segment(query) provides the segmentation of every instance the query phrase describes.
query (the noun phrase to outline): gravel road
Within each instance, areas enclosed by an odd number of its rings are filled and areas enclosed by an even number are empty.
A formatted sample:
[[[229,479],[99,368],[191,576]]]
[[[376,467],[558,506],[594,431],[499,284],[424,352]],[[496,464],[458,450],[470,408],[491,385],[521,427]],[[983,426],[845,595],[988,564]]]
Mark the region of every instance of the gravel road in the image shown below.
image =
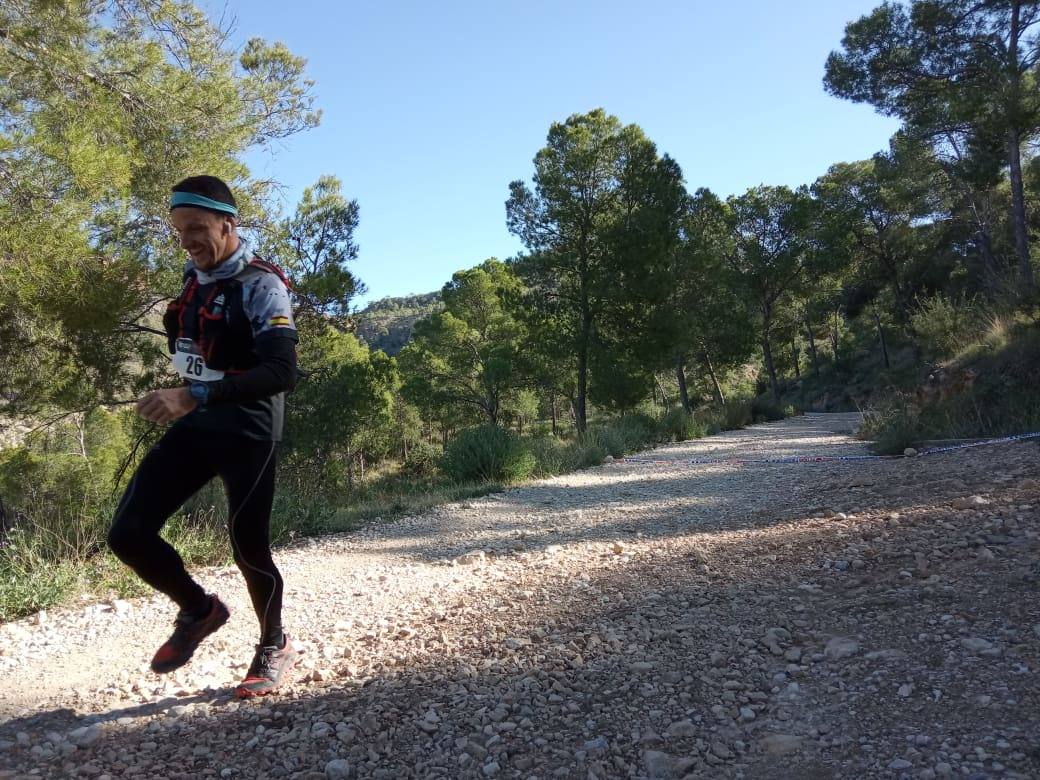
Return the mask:
[[[653,463],[621,461],[334,537],[306,541],[276,555],[286,579],[286,627],[305,651],[293,685],[280,697],[239,704],[229,694],[251,657],[256,628],[237,569],[208,569],[198,576],[230,605],[232,619],[183,670],[163,678],[146,671],[151,654],[169,633],[174,610],[160,598],[81,605],[0,626],[0,778],[457,778],[1040,778],[1040,453],[1035,443],[1009,444],[905,460],[769,465],[689,465],[689,459],[865,453],[851,435],[856,416],[816,414],[656,449]]]

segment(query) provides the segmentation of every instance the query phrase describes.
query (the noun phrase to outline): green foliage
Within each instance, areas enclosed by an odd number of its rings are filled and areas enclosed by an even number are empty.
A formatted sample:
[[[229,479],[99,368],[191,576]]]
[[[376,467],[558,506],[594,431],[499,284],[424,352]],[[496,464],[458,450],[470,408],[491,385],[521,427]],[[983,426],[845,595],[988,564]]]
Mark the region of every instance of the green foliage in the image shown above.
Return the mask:
[[[889,403],[874,409],[865,418],[859,432],[860,437],[873,441],[872,449],[878,454],[885,455],[902,455],[907,448],[917,447],[922,439],[923,432],[918,411],[906,401],[902,400]]]
[[[534,471],[536,464],[535,457],[515,434],[493,425],[484,425],[462,431],[447,447],[443,455],[442,467],[446,475],[458,483],[475,482],[515,482],[528,478]]]
[[[60,603],[79,583],[79,561],[72,557],[56,558],[53,550],[47,548],[43,537],[33,534],[29,528],[22,527],[13,529],[0,544],[0,624]]]
[[[364,292],[365,288],[345,266],[357,258],[358,248],[352,236],[359,225],[359,207],[356,200],[347,201],[341,192],[341,181],[333,176],[322,176],[314,186],[305,189],[293,217],[284,221],[281,226],[285,245],[278,255],[292,277],[297,319],[313,316],[343,328],[349,321],[351,299]]]
[[[704,419],[704,415],[692,415],[680,407],[672,409],[665,413],[658,423],[658,435],[661,440],[679,442],[694,439],[698,439],[708,435],[710,430],[710,423]]]
[[[283,486],[276,492],[271,515],[271,536],[272,544],[280,544],[289,542],[301,537],[314,536],[334,530],[332,521],[336,511],[336,507],[325,493],[315,490],[308,490],[304,488]]]
[[[599,109],[551,125],[545,146],[535,157],[534,190],[521,181],[512,182],[506,207],[508,227],[530,251],[515,266],[530,291],[526,299],[537,351],[553,362],[574,386],[575,421],[579,432],[585,432],[590,372],[626,370],[646,376],[647,370],[635,356],[648,349],[662,349],[644,315],[668,295],[667,261],[678,240],[678,226],[685,200],[680,169],[671,158],[659,156],[655,146],[636,125],[623,126],[618,119]],[[619,409],[632,405],[632,381],[598,383],[598,399]]]
[[[765,397],[758,397],[753,400],[751,404],[751,415],[753,422],[757,423],[762,422],[771,422],[783,420],[787,416],[784,406],[779,402],[771,398]]]
[[[16,345],[0,366],[0,387],[17,412],[81,409],[138,392],[142,380],[152,385],[164,359],[162,345],[146,330],[157,306],[178,287],[183,261],[167,223],[169,186],[187,175],[204,171],[233,182],[245,221],[259,227],[268,221],[263,203],[270,187],[251,180],[240,158],[251,149],[317,124],[309,83],[303,76],[304,61],[280,45],[252,39],[240,56],[207,17],[190,2],[77,3],[12,0],[0,6],[0,72],[5,73],[0,98],[0,262],[5,277],[0,299],[4,344]]]
[[[875,441],[875,449],[886,454],[899,454],[904,446],[914,446],[923,441],[943,439],[976,438],[1040,431],[1040,330],[1035,323],[1025,320],[1014,322],[1002,317],[996,319],[982,338],[982,344],[963,349],[955,358],[950,370],[972,369],[978,376],[970,391],[941,401],[919,405],[908,390],[898,390],[875,400],[861,429],[861,436]]]
[[[476,268],[455,273],[442,292],[445,310],[416,323],[412,340],[401,352],[399,359],[404,380],[401,393],[430,419],[447,426],[473,417],[482,418],[492,425],[497,425],[504,405],[519,392],[521,380],[519,349],[526,334],[506,303],[519,295],[521,283],[510,267],[494,259],[490,259]]]
[[[609,453],[591,426],[584,437],[570,441],[564,441],[551,437],[540,437],[530,440],[527,444],[535,459],[536,465],[532,476],[541,477],[548,477],[596,466],[601,465]]]
[[[362,434],[374,426],[389,424],[393,407],[393,391],[397,383],[396,370],[392,360],[380,352],[371,352],[362,346],[355,337],[327,327],[304,335],[300,344],[300,362],[310,367],[311,375],[304,379],[292,395],[286,422],[283,474],[296,491],[305,494],[342,491],[352,480],[351,459],[360,446]]]
[[[1011,193],[1009,215],[1013,230],[1019,282],[1027,293],[1033,288],[1033,274],[1029,252],[1021,164],[1021,146],[1040,129],[1040,95],[1033,87],[1040,41],[1030,29],[1040,21],[1040,11],[1034,3],[980,3],[969,0],[913,0],[908,7],[899,3],[883,3],[871,13],[847,25],[841,51],[833,52],[827,60],[824,84],[831,93],[857,102],[868,102],[884,113],[904,119],[906,133],[927,141],[950,160],[947,169],[965,185],[976,190],[995,183],[1004,164],[1008,167]],[[994,255],[988,251],[991,227],[983,209],[975,209],[977,225],[983,240],[980,253],[992,272],[997,272]]]
[[[583,435],[579,437],[579,442],[585,447],[589,448],[589,453],[600,453],[599,462],[608,455],[615,457],[622,457],[626,452],[626,439],[622,432],[614,426],[600,425],[590,425]]]
[[[745,399],[731,399],[724,404],[720,422],[722,430],[738,430],[743,428],[752,423],[754,417],[751,402]]]
[[[933,360],[944,360],[977,343],[982,336],[984,316],[976,301],[970,300],[957,303],[945,296],[940,295],[919,302],[916,310],[911,318],[911,326],[919,344],[927,357]]]
[[[814,259],[809,229],[813,215],[813,206],[807,188],[767,187],[752,188],[744,195],[728,198],[727,220],[732,247],[727,256],[730,269],[739,278],[757,316],[765,366],[775,399],[780,400],[780,390],[773,352],[772,331],[776,314],[784,299],[802,280]]]
[[[429,477],[436,473],[440,459],[442,453],[436,447],[420,440],[411,446],[402,464],[402,470],[407,474],[419,477]]]

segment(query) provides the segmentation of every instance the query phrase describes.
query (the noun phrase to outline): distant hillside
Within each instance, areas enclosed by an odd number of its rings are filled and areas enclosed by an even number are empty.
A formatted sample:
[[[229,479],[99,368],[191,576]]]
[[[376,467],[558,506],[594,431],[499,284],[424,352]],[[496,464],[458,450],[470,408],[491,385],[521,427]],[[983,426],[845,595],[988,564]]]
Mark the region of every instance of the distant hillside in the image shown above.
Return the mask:
[[[374,350],[379,349],[392,356],[398,354],[410,338],[413,325],[418,320],[442,309],[440,291],[401,297],[389,297],[373,302],[357,314],[357,335]]]

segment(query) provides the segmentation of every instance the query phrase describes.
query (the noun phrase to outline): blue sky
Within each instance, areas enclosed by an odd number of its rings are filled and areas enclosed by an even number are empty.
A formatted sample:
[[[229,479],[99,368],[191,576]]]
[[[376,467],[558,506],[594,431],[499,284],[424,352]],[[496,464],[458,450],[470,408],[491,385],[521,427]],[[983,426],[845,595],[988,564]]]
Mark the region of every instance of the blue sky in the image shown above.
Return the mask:
[[[876,0],[747,0],[738,4],[694,0],[470,2],[274,2],[270,0],[228,0],[227,10],[237,17],[236,40],[257,36],[285,42],[294,53],[306,57],[323,117],[322,126],[249,158],[254,173],[284,182],[290,206],[305,187],[327,172],[341,178],[346,194],[361,204],[360,257],[353,269],[370,289],[363,301],[439,289],[454,272],[493,256],[505,259],[523,248],[506,230],[504,205],[510,180],[531,178],[533,156],[543,146],[550,123],[598,107],[642,128],[657,145],[681,164],[689,190],[704,186],[725,197],[759,184],[808,184],[835,162],[865,158],[884,147],[898,125],[869,108],[828,97],[821,84],[826,54],[839,46],[845,24],[873,9]],[[223,6],[213,0],[206,7],[218,12]]]

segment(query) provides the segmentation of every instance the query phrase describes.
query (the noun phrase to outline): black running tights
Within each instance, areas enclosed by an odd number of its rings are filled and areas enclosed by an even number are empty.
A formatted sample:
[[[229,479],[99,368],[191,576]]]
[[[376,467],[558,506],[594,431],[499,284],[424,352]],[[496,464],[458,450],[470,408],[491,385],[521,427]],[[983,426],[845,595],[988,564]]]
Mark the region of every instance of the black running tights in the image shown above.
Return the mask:
[[[272,559],[270,548],[270,516],[275,484],[276,444],[175,424],[146,455],[129,484],[116,511],[108,539],[112,551],[147,583],[171,598],[183,611],[196,612],[205,606],[206,595],[202,588],[190,577],[178,552],[158,534],[169,517],[214,476],[222,478],[228,498],[228,525],[233,556],[243,575],[261,628],[261,644],[269,644],[281,637],[282,578]]]

